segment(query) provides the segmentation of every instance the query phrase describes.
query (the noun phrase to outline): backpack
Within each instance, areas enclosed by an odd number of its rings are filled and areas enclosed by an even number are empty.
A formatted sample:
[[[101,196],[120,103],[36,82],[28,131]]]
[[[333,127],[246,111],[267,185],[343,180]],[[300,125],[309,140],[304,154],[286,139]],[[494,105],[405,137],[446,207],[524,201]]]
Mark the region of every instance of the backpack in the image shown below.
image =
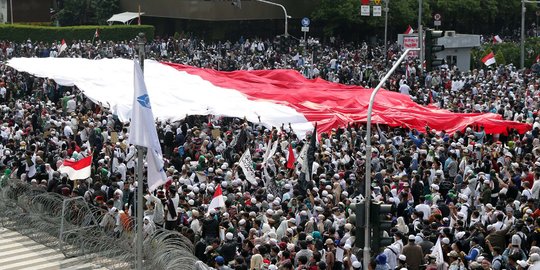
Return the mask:
[[[501,268],[500,266],[500,270],[505,269],[507,269],[506,264],[507,263],[503,260],[502,256],[500,257],[499,257],[495,259],[492,262],[492,266],[496,261],[500,262]]]

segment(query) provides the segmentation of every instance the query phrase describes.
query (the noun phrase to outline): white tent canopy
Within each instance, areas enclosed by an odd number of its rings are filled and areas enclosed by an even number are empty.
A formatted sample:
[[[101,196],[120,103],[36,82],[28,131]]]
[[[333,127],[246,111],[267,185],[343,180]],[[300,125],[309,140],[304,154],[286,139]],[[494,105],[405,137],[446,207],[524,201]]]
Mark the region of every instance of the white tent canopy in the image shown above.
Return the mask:
[[[110,24],[111,24],[114,22],[120,22],[124,24],[130,24],[132,20],[140,16],[144,15],[144,12],[139,13],[137,12],[124,12],[122,13],[116,14],[111,17],[111,18],[106,21]]]

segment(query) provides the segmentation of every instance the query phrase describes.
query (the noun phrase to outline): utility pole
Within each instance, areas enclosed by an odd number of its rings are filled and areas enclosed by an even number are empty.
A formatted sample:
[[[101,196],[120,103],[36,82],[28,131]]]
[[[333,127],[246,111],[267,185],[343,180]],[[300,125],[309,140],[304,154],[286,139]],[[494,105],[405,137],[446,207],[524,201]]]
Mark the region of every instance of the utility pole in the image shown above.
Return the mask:
[[[525,48],[525,17],[526,13],[525,0],[521,0],[521,31],[520,50],[520,68],[522,69],[524,68]]]
[[[385,68],[388,64],[387,41],[388,23],[388,14],[389,10],[388,5],[390,0],[385,0],[385,10],[384,8],[385,14],[385,21],[384,40],[384,50],[383,50],[385,62]]]
[[[423,0],[419,0],[418,20],[418,42],[420,50],[419,52],[420,56],[420,68],[423,72],[424,53],[423,38],[422,19],[422,14]]]
[[[11,24],[14,24],[13,9],[13,0],[10,0],[10,18]]]

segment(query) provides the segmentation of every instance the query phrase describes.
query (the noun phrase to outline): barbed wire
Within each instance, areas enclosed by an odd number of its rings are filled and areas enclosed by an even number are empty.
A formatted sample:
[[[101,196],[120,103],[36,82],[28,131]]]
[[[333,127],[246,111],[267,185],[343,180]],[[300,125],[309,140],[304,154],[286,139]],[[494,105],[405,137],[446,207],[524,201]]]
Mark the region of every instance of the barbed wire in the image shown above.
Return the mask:
[[[65,257],[81,257],[97,265],[110,269],[134,269],[136,261],[134,249],[136,241],[136,226],[127,225],[129,229],[116,231],[107,227],[103,228],[100,226],[107,212],[100,208],[88,204],[82,197],[74,198],[65,197],[56,193],[47,192],[38,187],[34,187],[17,179],[10,179],[6,185],[0,188],[0,226],[17,232],[28,237],[36,242],[52,248],[60,248]],[[178,232],[160,229],[145,237],[143,244],[144,258],[143,265],[145,269],[204,269],[199,265],[203,264],[193,255],[194,247],[190,240]]]

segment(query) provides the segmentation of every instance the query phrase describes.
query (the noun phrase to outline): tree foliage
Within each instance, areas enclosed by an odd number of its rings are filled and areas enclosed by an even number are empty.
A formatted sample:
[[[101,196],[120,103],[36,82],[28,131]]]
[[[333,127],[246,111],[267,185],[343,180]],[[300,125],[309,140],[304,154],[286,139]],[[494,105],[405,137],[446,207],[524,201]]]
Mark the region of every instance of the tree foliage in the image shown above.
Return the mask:
[[[449,30],[455,30],[461,33],[490,34],[511,35],[514,29],[520,29],[520,19],[521,1],[481,0],[423,0],[423,9],[422,24],[426,27],[433,27],[433,15],[437,13],[442,15],[442,29]],[[355,30],[360,35],[377,35],[384,27],[384,10],[382,17],[360,17],[360,0],[322,0],[312,15],[314,23],[318,23],[323,27],[325,35],[340,35],[344,37],[350,36],[351,30]],[[389,10],[388,25],[390,34],[402,33],[410,24],[416,31],[418,16],[418,0],[388,0]],[[532,4],[527,4],[526,22],[530,24],[536,21],[536,6]],[[386,0],[382,0],[383,10]]]
[[[119,0],[64,0],[62,6],[62,7],[56,16],[58,21],[61,26],[67,26],[91,24],[96,24],[101,25],[106,24],[106,20],[119,11]]]

